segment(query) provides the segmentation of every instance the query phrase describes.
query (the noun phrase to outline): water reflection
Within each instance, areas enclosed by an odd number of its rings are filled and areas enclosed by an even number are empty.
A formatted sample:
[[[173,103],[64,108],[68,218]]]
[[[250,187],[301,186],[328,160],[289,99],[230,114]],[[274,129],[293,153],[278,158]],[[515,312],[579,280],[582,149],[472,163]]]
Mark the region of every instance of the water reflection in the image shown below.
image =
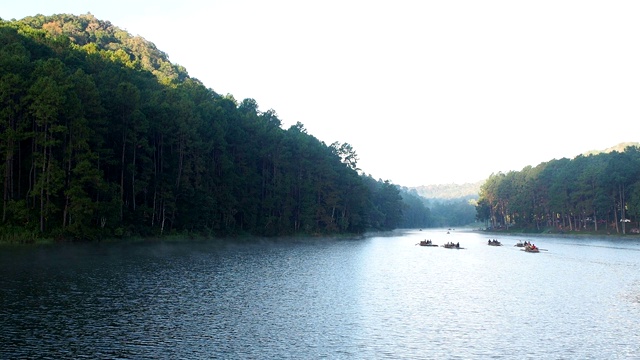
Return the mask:
[[[322,239],[266,241],[255,244],[229,242],[109,244],[90,244],[69,246],[4,248],[0,253],[0,327],[0,358],[136,358],[145,357],[174,358],[453,358],[639,358],[640,310],[639,242],[633,240],[501,237],[502,247],[487,246],[487,237],[482,234],[437,230],[400,232],[351,240]],[[414,245],[426,237],[438,244],[458,240],[465,251]],[[550,251],[534,254],[526,253],[511,245],[526,239]]]

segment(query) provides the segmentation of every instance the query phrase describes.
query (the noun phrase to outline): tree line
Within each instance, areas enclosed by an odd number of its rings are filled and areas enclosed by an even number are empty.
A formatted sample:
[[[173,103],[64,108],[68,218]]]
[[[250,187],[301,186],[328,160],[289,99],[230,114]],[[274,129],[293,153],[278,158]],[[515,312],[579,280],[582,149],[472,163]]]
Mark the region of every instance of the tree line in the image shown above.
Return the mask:
[[[542,163],[535,167],[528,166],[521,170],[494,174],[489,177],[481,187],[477,208],[477,218],[491,228],[506,228],[517,227],[534,231],[542,231],[550,228],[556,231],[579,231],[612,232],[624,234],[638,231],[640,216],[640,152],[637,145],[630,145],[622,151],[584,155],[580,155],[572,159],[563,158]]]
[[[167,55],[141,37],[135,37],[105,21],[88,15],[29,16],[23,20],[0,21],[0,180],[3,196],[1,237],[9,241],[31,241],[36,238],[84,239],[136,235],[146,236],[182,232],[222,236],[244,233],[265,236],[305,234],[361,233],[369,229],[392,229],[402,225],[426,226],[429,211],[411,195],[402,196],[398,186],[387,181],[375,180],[358,169],[356,151],[347,143],[326,144],[312,135],[299,123],[285,130],[275,110],[260,111],[255,99],[236,100],[232,95],[220,95],[189,76],[186,69],[169,61]]]

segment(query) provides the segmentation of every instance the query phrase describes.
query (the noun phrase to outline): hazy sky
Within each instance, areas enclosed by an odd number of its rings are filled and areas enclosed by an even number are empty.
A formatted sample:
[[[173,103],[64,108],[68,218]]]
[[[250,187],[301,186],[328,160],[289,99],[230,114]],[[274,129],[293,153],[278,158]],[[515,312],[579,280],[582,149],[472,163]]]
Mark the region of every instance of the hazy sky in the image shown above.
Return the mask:
[[[90,13],[151,42],[216,93],[256,99],[261,111],[275,109],[285,128],[301,121],[310,133],[329,144],[335,141],[350,143],[359,155],[359,167],[369,175],[404,186],[473,182],[486,179],[491,173],[504,172],[601,148],[640,139],[640,1],[522,1],[334,0],[312,1],[227,0],[133,1],[42,0],[5,2],[0,7],[0,17],[6,20],[39,14]]]

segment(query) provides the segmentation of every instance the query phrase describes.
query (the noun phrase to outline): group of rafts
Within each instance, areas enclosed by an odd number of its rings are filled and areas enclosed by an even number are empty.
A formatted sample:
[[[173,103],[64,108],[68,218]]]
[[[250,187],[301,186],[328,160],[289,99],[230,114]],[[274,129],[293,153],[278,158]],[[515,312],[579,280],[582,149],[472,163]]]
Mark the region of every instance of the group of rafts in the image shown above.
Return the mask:
[[[536,245],[531,243],[527,241],[523,242],[520,241],[514,246],[523,248],[522,250],[526,252],[531,252],[536,253],[540,251],[540,250]],[[445,248],[454,249],[465,249],[458,243],[448,242],[441,246]],[[420,241],[417,245],[424,246],[435,247],[439,246],[437,244],[433,244],[432,240],[424,240]],[[491,239],[487,241],[489,246],[502,246],[501,242],[496,239]]]
[[[513,246],[524,248],[522,250],[526,252],[531,252],[536,253],[540,252],[540,250],[535,244],[531,244],[533,243],[527,241],[523,242],[519,241],[516,245]]]
[[[440,246],[442,247],[452,249],[465,249],[461,247],[459,243],[448,242],[445,244]],[[424,240],[420,241],[417,245],[424,246],[428,246],[435,247],[439,246],[437,244],[433,244],[431,240],[430,239],[428,240]]]

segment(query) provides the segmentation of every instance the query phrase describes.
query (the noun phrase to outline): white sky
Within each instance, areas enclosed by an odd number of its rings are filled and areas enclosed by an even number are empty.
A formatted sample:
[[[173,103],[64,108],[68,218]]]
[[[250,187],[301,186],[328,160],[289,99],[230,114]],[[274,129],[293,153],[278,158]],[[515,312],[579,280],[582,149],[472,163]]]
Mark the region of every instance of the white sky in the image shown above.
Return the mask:
[[[236,99],[255,98],[261,110],[275,109],[285,129],[299,121],[304,124],[310,134],[329,144],[335,141],[351,143],[360,158],[358,165],[366,174],[404,186],[484,181],[492,173],[520,170],[526,166],[613,146],[621,142],[640,141],[640,1],[576,1],[548,0],[526,1],[331,0],[315,1],[277,0],[213,0],[135,1],[39,0],[6,2],[0,5],[0,17],[6,20],[39,14],[69,13],[78,15],[89,12],[151,42],[208,87],[221,94],[231,93]]]

